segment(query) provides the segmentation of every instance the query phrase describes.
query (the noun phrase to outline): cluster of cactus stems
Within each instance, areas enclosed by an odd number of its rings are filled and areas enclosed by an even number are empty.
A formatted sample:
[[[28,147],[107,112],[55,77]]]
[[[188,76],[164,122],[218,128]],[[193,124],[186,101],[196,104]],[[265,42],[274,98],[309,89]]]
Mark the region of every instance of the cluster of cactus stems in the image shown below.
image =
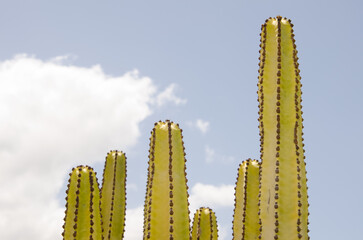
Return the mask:
[[[126,158],[124,153],[117,151],[110,151],[107,155],[104,168],[102,188],[100,190],[96,174],[90,166],[78,166],[72,169],[69,180],[66,201],[66,208],[62,235],[65,240],[73,240],[88,239],[92,240],[109,239],[122,239],[124,234],[126,203]]]
[[[233,218],[233,240],[262,240],[308,240],[308,202],[302,125],[301,87],[297,53],[291,21],[279,16],[267,19],[262,26],[258,87],[260,145],[261,161],[249,159],[240,163],[235,190],[235,200]],[[196,210],[191,227],[186,172],[186,162],[182,131],[178,124],[168,121],[157,122],[151,132],[147,180],[144,207],[143,240],[213,240],[218,239],[218,230],[216,216],[212,209],[205,207]],[[63,240],[104,239],[123,239],[125,227],[126,195],[126,158],[124,152],[112,151],[107,154],[103,175],[102,187],[99,188],[96,174],[90,166],[78,166],[71,171],[67,192]]]

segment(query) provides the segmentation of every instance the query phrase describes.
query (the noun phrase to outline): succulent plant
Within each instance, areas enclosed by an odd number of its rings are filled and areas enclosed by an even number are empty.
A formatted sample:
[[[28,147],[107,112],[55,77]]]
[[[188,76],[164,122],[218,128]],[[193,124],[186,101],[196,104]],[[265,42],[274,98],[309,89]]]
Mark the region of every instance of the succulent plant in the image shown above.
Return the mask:
[[[64,228],[63,237],[64,240],[77,240],[92,239],[96,240],[107,239],[123,239],[125,221],[126,199],[126,158],[124,153],[117,151],[112,151],[107,154],[104,171],[102,188],[100,192],[96,174],[90,166],[81,166],[74,168],[70,174],[66,200],[66,209],[63,228]]]
[[[126,205],[126,157],[124,153],[119,151],[110,151],[106,158],[103,175],[103,181],[102,185],[100,203],[102,218],[102,226],[104,234],[104,239],[123,239],[125,223]]]
[[[260,198],[260,209],[259,214],[261,222],[261,238],[266,240],[275,239],[291,240],[298,239],[308,239],[308,202],[303,138],[302,135],[303,123],[301,107],[301,87],[299,66],[293,30],[293,25],[290,20],[279,16],[275,18],[269,18],[262,26],[258,86],[259,120],[261,151]]]
[[[259,187],[259,179],[260,163],[256,160],[249,159],[242,162],[239,167],[235,190],[235,205],[233,217],[233,239],[253,240],[257,239],[260,233],[259,228],[260,228],[259,221],[258,211],[259,211],[258,201]]]
[[[210,208],[206,207],[202,207],[198,209],[197,209],[194,215],[191,237],[192,240],[217,240],[218,238],[218,227],[215,213]]]
[[[153,239],[157,240],[166,239],[176,239],[178,240],[189,239],[190,227],[187,179],[186,178],[186,162],[182,137],[182,131],[177,124],[167,120],[166,122],[158,122],[151,133],[150,144],[148,173],[147,186],[144,209],[144,239]]]
[[[68,240],[76,240],[91,239],[98,240],[102,238],[101,217],[99,204],[100,194],[96,174],[91,167],[82,165],[75,168],[73,168],[70,174],[66,200],[66,209],[63,228],[64,228],[63,234],[63,239]]]
[[[239,168],[235,191],[235,206],[233,218],[233,239],[252,240],[260,239],[265,240],[308,240],[308,203],[303,136],[303,125],[301,99],[301,86],[297,53],[291,21],[279,16],[267,19],[262,26],[258,89],[260,142],[261,162],[249,159],[243,162]],[[143,240],[159,240],[218,239],[218,232],[215,213],[209,208],[203,207],[197,210],[194,216],[193,226],[190,230],[188,191],[186,175],[186,163],[182,131],[177,124],[168,120],[157,122],[151,133],[146,191],[144,207]],[[103,176],[102,190],[99,190],[96,174],[91,167],[81,165],[71,170],[67,192],[66,212],[63,236],[63,240],[104,239],[123,239],[125,227],[126,197],[126,158],[124,152],[112,151],[107,154]]]

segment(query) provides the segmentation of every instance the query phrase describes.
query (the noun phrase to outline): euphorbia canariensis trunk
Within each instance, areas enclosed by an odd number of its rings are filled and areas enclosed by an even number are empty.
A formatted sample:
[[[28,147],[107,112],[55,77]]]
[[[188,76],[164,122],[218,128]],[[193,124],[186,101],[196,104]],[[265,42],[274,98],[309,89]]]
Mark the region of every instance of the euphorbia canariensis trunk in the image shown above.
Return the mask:
[[[258,210],[259,212],[258,201],[259,189],[260,163],[256,160],[249,159],[242,162],[239,167],[235,190],[235,199],[233,221],[233,240],[254,240],[258,239],[260,226],[259,221]]]
[[[150,143],[149,160],[147,187],[144,210],[144,239],[165,240],[173,239],[178,240],[185,240],[189,239],[190,228],[189,209],[186,174],[185,156],[181,130],[178,125],[169,121],[156,123],[154,128],[151,133]]]
[[[291,21],[285,18],[279,17],[267,19],[262,26],[258,90],[261,155],[260,199],[261,240],[268,240],[275,239],[288,240],[308,239],[308,202],[303,144],[301,100],[301,86],[297,53]]]
[[[308,240],[308,202],[303,137],[303,125],[301,99],[301,86],[297,53],[291,21],[279,16],[275,18],[270,18],[262,25],[258,88],[260,142],[261,150],[261,162],[249,159],[243,162],[239,168],[235,191],[235,206],[233,220],[233,240]],[[200,208],[194,216],[192,232],[190,226],[189,209],[184,146],[182,132],[178,125],[168,120],[164,122],[157,122],[151,133],[144,213],[143,240],[164,240],[217,239],[218,235],[215,213],[210,208]],[[79,166],[73,169],[70,176],[67,192],[66,212],[63,235],[63,240],[80,240],[123,239],[125,224],[126,190],[126,158],[123,152],[111,151],[106,158],[101,192],[99,188],[95,172],[89,166]]]
[[[70,174],[66,200],[67,200],[66,207],[66,215],[64,219],[64,226],[63,224],[64,231],[62,235],[64,240],[77,240],[92,239],[97,240],[102,239],[101,217],[99,201],[100,195],[99,188],[96,175],[92,168],[87,166],[79,166],[74,168]]]
[[[197,209],[194,215],[192,230],[191,239],[194,240],[217,240],[218,238],[218,229],[217,222],[215,214],[212,210],[212,209],[206,207],[202,207],[198,209]]]
[[[119,151],[112,151],[107,154],[103,175],[103,180],[101,192],[100,206],[101,206],[102,221],[103,235],[104,239],[123,239],[125,223],[126,201],[126,158],[124,153]]]

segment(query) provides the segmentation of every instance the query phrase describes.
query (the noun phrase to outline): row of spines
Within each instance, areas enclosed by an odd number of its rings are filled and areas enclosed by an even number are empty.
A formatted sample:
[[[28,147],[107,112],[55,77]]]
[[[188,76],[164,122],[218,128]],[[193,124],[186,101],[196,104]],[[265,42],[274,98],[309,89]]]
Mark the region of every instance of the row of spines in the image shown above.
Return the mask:
[[[143,239],[189,239],[190,225],[188,196],[189,198],[186,174],[186,163],[182,131],[178,125],[168,120],[164,122],[160,121],[156,123],[154,128],[151,133],[149,155],[148,172],[144,210],[144,218]]]
[[[248,159],[242,162],[239,167],[235,187],[235,196],[234,209],[232,229],[233,231],[233,240],[255,240],[259,236],[260,230],[260,226],[258,218],[258,195],[259,191],[258,187],[259,181],[260,163],[256,160]]]
[[[277,18],[270,18],[262,25],[258,91],[261,150],[261,159],[262,165],[260,177],[260,191],[259,198],[260,209],[259,213],[261,225],[261,239],[270,238],[273,231],[274,239],[284,236],[293,239],[308,239],[308,211],[306,177],[302,133],[301,88],[300,78],[297,60],[297,53],[291,21],[278,16]],[[296,217],[286,218],[281,209],[290,212],[296,211]],[[281,171],[285,172],[284,176],[294,173],[290,178],[281,177]],[[280,226],[285,226],[285,230],[281,231]],[[275,134],[275,142],[270,138]],[[274,227],[268,225],[274,221]],[[281,181],[288,183],[281,186]],[[295,163],[291,155],[295,155]],[[266,172],[273,177],[267,177]],[[270,155],[275,151],[275,156]],[[296,210],[290,210],[291,206]],[[287,224],[292,226],[286,228]],[[291,201],[297,204],[292,205]],[[266,195],[268,191],[271,195]],[[270,199],[274,200],[270,204]],[[292,229],[296,229],[294,234]],[[286,189],[295,189],[292,191]],[[271,118],[274,114],[275,118]]]
[[[102,239],[123,239],[125,221],[126,193],[126,158],[124,153],[117,151],[110,151],[106,158],[103,181],[101,190],[100,190],[95,172],[91,167],[81,165],[71,170],[68,186],[66,193],[66,208],[62,235],[64,240],[93,239],[97,240]]]
[[[217,240],[218,238],[218,229],[216,216],[212,209],[211,209],[207,207],[200,207],[200,208],[196,210],[193,220],[191,236],[191,240]]]

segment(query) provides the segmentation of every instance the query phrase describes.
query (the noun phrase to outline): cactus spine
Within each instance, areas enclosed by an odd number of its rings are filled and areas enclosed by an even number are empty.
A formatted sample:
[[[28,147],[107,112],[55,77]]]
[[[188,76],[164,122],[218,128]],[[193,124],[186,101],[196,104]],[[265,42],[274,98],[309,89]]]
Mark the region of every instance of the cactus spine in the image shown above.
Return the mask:
[[[144,209],[144,239],[179,239],[177,240],[189,239],[190,224],[189,213],[189,209],[186,174],[185,157],[182,135],[182,131],[177,124],[167,120],[166,122],[159,122],[155,124],[150,141],[149,162],[147,188]]]
[[[301,87],[297,53],[291,21],[279,16],[267,20],[262,26],[258,90],[259,112],[259,121],[261,148],[260,204],[261,239],[265,240],[276,239],[288,240],[301,239],[308,239],[308,202],[304,156],[302,132]]]
[[[257,200],[259,193],[259,179],[260,163],[256,160],[249,159],[242,162],[239,167],[235,190],[235,205],[233,219],[233,239],[236,240],[238,239],[243,240],[256,240],[260,234],[259,227],[260,229],[258,213],[259,209]]]
[[[64,240],[75,240],[92,239],[97,240],[102,238],[101,219],[99,200],[99,187],[97,181],[96,174],[93,169],[87,166],[79,166],[71,170],[69,181],[66,200],[67,200],[66,209],[63,228],[64,228],[63,237]]]
[[[202,208],[197,209],[195,214],[194,215],[192,230],[191,239],[194,240],[217,240],[218,238],[218,231],[217,222],[215,214],[212,210],[212,209],[204,207],[200,207]]]
[[[124,153],[119,151],[112,151],[107,154],[103,175],[103,179],[100,202],[102,218],[102,224],[104,239],[121,239],[123,238],[125,223],[126,201],[126,158]]]
[[[126,181],[126,158],[124,153],[117,151],[111,151],[106,158],[103,179],[102,189],[100,192],[96,175],[91,167],[85,166],[79,166],[73,169],[70,175],[66,200],[66,209],[63,228],[64,228],[63,237],[64,240],[75,240],[92,239],[96,240],[103,239],[123,239],[125,219],[126,195],[125,187]]]

